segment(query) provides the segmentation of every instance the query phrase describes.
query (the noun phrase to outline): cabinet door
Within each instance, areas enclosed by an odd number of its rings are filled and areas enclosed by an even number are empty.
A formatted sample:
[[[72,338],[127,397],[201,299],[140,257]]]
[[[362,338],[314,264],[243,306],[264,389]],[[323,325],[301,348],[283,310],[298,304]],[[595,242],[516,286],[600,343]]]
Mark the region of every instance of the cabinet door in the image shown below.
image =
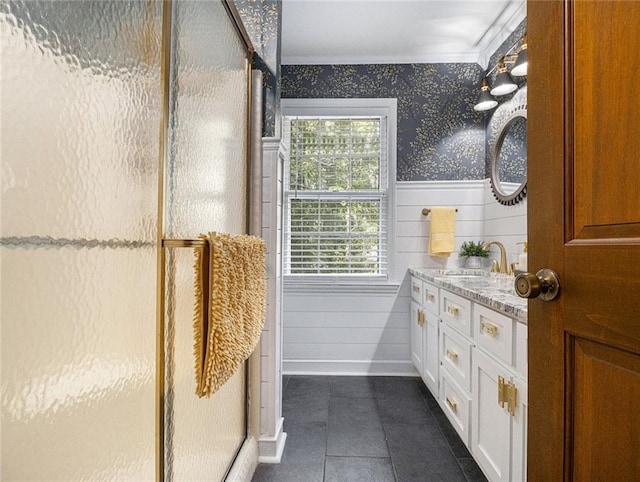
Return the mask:
[[[527,449],[528,408],[528,397],[527,382],[519,376],[514,382],[517,388],[518,407],[513,418],[513,437],[512,460],[512,480],[517,481],[524,481],[528,478],[526,476],[527,470],[527,459],[526,455]]]
[[[424,309],[419,304],[412,300],[411,305],[411,321],[410,325],[411,351],[411,359],[415,367],[419,374],[422,374],[423,360],[423,328],[421,325],[422,313],[424,313]]]
[[[424,325],[423,338],[423,369],[421,373],[423,380],[434,396],[438,399],[439,361],[439,350],[438,333],[439,321],[437,317],[426,311],[426,321]]]
[[[498,404],[498,377],[501,376],[510,382],[512,376],[504,367],[475,347],[472,354],[472,397],[473,403],[472,426],[472,452],[476,460],[491,481],[512,481],[510,471],[511,466],[512,426],[512,417],[507,410]]]

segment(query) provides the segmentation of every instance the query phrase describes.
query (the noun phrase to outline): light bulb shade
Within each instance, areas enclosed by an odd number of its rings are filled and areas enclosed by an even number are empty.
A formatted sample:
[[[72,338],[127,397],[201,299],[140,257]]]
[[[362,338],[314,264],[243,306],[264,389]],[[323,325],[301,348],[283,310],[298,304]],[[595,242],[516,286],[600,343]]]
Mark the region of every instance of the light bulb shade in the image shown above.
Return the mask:
[[[527,76],[528,58],[526,44],[519,53],[514,66],[511,71],[511,74],[515,76]]]
[[[510,74],[505,69],[501,69],[497,76],[490,93],[495,96],[500,96],[508,94],[516,90],[517,86],[514,82]]]
[[[498,103],[491,95],[488,90],[488,87],[484,86],[482,89],[477,102],[474,106],[474,110],[479,111],[484,111],[492,109],[498,105]]]

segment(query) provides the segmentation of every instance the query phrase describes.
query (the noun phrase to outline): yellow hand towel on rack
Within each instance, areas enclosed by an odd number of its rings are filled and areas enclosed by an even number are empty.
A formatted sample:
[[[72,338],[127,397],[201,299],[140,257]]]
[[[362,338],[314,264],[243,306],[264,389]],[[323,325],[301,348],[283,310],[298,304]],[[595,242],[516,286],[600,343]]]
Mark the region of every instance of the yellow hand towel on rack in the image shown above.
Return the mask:
[[[443,207],[432,207],[430,213],[431,217],[430,228],[430,233],[428,247],[428,254],[432,256],[443,257],[448,257],[455,249],[455,208]]]
[[[199,238],[207,240],[207,247],[195,249],[196,260],[195,265],[196,278],[195,283],[196,299],[194,323],[195,346],[196,394],[200,397],[209,396],[230,379],[240,366],[253,352],[259,341],[264,322],[266,301],[265,242],[258,237],[245,235],[237,236],[212,232]]]

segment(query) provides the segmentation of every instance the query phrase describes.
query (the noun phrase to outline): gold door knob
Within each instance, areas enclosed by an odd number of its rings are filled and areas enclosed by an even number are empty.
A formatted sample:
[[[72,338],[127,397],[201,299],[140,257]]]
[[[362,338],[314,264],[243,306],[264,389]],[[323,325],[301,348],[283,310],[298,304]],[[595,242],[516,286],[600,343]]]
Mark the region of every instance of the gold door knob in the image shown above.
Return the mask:
[[[559,292],[560,286],[560,281],[557,273],[550,269],[542,269],[535,274],[529,273],[524,273],[519,275],[515,278],[514,285],[515,290],[518,295],[523,298],[535,298],[539,296],[543,301],[550,301],[556,298]]]

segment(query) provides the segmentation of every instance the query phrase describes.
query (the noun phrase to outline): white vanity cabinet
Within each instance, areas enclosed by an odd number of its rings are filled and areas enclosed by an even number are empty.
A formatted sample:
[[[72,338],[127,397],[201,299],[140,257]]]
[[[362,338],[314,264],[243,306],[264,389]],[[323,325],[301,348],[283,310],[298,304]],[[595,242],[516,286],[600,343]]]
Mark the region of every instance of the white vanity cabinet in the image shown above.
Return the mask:
[[[474,304],[472,324],[473,338],[475,345],[472,355],[472,398],[474,402],[472,416],[472,453],[491,481],[512,481],[523,480],[525,456],[524,451],[526,444],[526,381],[518,377],[517,359],[526,365],[523,354],[517,352],[517,347],[522,347],[523,343],[518,337],[526,336],[525,326],[505,315],[478,304]]]
[[[426,318],[424,326],[423,339],[423,365],[421,375],[422,379],[433,394],[437,397],[439,380],[439,368],[440,362],[438,348],[438,339],[439,319],[433,313],[426,311],[425,316]]]
[[[500,310],[488,307],[494,305],[493,301],[485,301],[463,290],[453,290],[447,282],[440,283],[436,276],[428,282],[412,276],[412,308],[411,349],[413,362],[425,383],[438,400],[445,414],[490,481],[526,481],[527,385],[527,326]]]
[[[526,431],[526,384],[504,366],[480,349],[474,349],[472,367],[472,397],[473,401],[471,430],[472,440],[471,452],[476,460],[491,481],[522,481],[524,470],[524,450]]]
[[[414,366],[427,386],[437,399],[438,394],[439,368],[438,339],[439,320],[438,315],[439,305],[438,288],[416,278],[411,278],[412,297],[411,306],[411,358]]]
[[[411,359],[416,369],[421,374],[423,362],[423,341],[424,309],[421,304],[423,293],[423,286],[422,281],[412,276],[411,281],[411,310],[410,339]]]
[[[441,362],[439,401],[445,414],[467,447],[470,447],[470,431],[472,400],[470,392],[471,388],[471,356],[473,343],[470,337],[471,331],[471,316],[472,302],[467,299],[441,288],[440,293],[441,320],[442,319],[439,341]]]
[[[424,322],[424,310],[420,304],[412,300],[411,303],[411,316],[410,337],[411,359],[415,368],[420,373],[422,372],[424,347],[423,346],[424,330],[423,326]]]

